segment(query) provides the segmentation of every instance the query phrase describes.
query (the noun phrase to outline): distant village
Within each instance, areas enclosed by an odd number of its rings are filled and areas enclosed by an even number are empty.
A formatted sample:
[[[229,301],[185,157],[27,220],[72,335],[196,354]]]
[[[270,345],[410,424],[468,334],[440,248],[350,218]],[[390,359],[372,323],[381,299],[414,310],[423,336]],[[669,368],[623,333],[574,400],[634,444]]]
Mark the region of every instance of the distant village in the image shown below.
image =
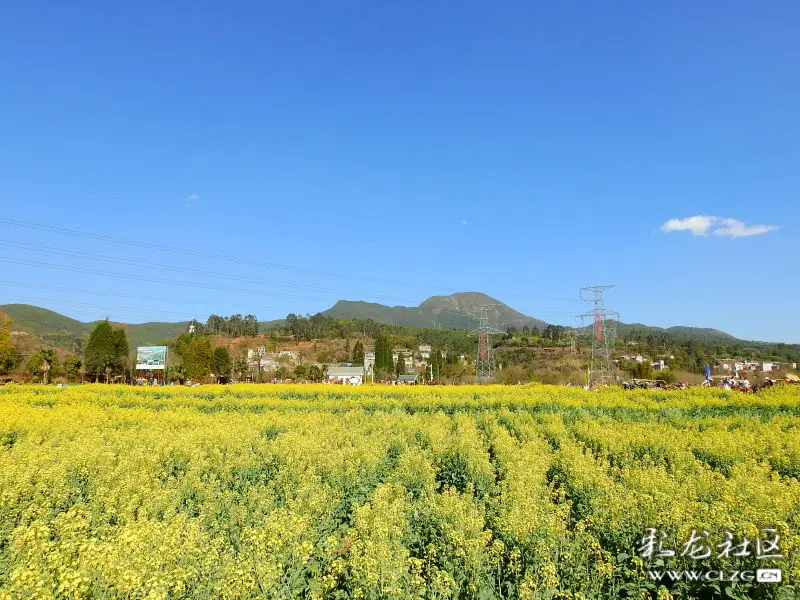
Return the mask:
[[[290,381],[293,377],[279,377],[281,373],[294,373],[295,368],[306,360],[301,349],[283,348],[271,352],[261,346],[247,349],[248,374],[243,381]],[[421,343],[413,353],[406,348],[396,348],[392,350],[392,357],[395,363],[402,357],[404,364],[404,373],[385,383],[412,385],[425,382],[434,378],[430,371],[432,346]],[[318,365],[323,369],[325,382],[344,385],[356,385],[376,381],[374,372],[375,352],[366,351],[362,365],[345,362]],[[723,379],[737,374],[752,373],[765,375],[796,370],[796,362],[752,361],[734,358],[716,360],[712,367],[712,379]],[[622,353],[614,360],[621,372],[626,372],[631,364],[648,364],[656,374],[670,368],[669,357],[652,360],[639,353]],[[572,348],[565,346],[540,349],[547,354],[559,353],[568,354]],[[460,354],[457,360],[459,364],[466,366],[474,362],[474,357]],[[502,369],[502,364],[497,366]]]
[[[264,346],[249,348],[246,353],[249,370],[247,381],[258,381],[261,374],[272,374],[274,380],[283,380],[275,376],[283,368],[294,369],[303,362],[302,350],[296,349],[282,349],[272,352],[267,352]],[[348,385],[360,385],[366,381],[375,381],[375,351],[366,351],[362,365],[346,362],[324,365],[325,381],[329,383]],[[405,372],[397,376],[393,381],[400,384],[413,385],[425,380],[430,368],[432,347],[426,344],[421,344],[414,353],[405,348],[392,349],[392,358],[395,363],[402,357]],[[469,365],[469,358],[463,354],[458,356],[458,362],[463,365]]]
[[[719,359],[712,367],[712,377],[716,376],[722,378],[737,373],[747,372],[770,373],[785,370],[795,370],[798,364],[794,362],[760,361],[747,361],[740,359],[729,359]],[[634,361],[638,363],[643,363],[646,359],[640,354],[624,354],[620,356],[619,361]],[[652,361],[648,361],[655,371],[660,371],[669,368],[669,364],[667,360],[663,359]]]

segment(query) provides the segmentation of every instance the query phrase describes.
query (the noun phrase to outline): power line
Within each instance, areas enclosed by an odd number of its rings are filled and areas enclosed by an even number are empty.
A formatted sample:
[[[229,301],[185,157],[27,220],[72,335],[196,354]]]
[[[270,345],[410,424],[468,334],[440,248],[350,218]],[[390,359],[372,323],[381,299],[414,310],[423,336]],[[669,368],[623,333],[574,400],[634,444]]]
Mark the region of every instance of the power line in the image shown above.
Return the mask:
[[[96,269],[75,267],[67,265],[62,265],[0,256],[0,261],[15,264],[45,268],[64,271],[94,274],[108,277],[173,285],[242,294],[249,294],[263,296],[278,296],[303,300],[316,300],[316,298],[271,292],[266,292],[262,290],[238,289],[222,286],[217,286],[192,282],[178,281],[170,279],[118,273]]]
[[[355,279],[374,283],[395,285],[403,282],[392,281],[366,276],[351,275],[311,268],[294,266],[278,263],[253,259],[235,257],[209,252],[183,248],[156,243],[142,242],[118,237],[92,233],[66,228],[8,218],[0,216],[0,222],[16,226],[91,239],[142,248],[155,249],[173,253],[205,258],[239,264],[244,264],[282,270],[301,272],[334,278]]]
[[[88,290],[76,288],[39,284],[33,284],[10,281],[0,280],[0,285],[6,285],[33,289],[71,292],[85,294],[110,296],[114,297],[166,302],[207,306],[216,306],[219,304],[213,302],[198,300],[176,300],[168,298],[126,293],[95,290]],[[250,308],[244,305],[230,304],[225,303],[229,307],[233,307],[247,310]],[[277,304],[262,308],[276,308]]]
[[[22,300],[49,303],[54,303],[65,304],[95,308],[106,310],[120,310],[132,313],[142,313],[150,315],[163,315],[167,314],[178,315],[182,317],[186,317],[187,311],[154,310],[110,305],[101,305],[79,301],[65,300],[60,299],[56,301],[46,298],[17,295],[7,295],[4,297]],[[191,317],[187,319],[185,320],[191,320]]]
[[[265,285],[271,285],[301,290],[316,291],[324,293],[335,294],[335,290],[302,284],[279,281],[273,281],[249,276],[229,274],[199,269],[181,267],[131,259],[127,259],[99,254],[24,242],[9,240],[0,240],[0,245],[47,254],[89,259],[107,263],[118,264],[150,269],[158,269],[173,272],[199,275]],[[414,302],[409,300],[390,296],[367,294],[365,297],[404,302]]]
[[[4,217],[0,217],[0,223],[14,226],[106,242],[140,248],[153,249],[171,253],[222,261],[232,263],[293,272],[300,272],[332,278],[357,280],[384,285],[399,286],[420,286],[420,281],[413,282],[387,279],[328,271],[314,268],[294,266],[268,261],[237,257],[209,252],[178,247],[157,243],[145,242],[44,224]],[[574,301],[574,298],[529,295],[512,293],[503,296],[535,300],[564,301]],[[426,286],[430,289],[444,290],[452,293],[452,287],[432,284]]]

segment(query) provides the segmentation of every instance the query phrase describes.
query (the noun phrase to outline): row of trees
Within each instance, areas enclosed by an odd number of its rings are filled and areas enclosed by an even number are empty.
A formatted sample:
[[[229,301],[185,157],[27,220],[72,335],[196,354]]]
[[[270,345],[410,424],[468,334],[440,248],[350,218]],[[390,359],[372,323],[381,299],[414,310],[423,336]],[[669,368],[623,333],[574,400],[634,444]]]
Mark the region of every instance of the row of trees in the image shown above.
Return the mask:
[[[211,314],[204,325],[196,320],[191,322],[190,327],[195,334],[202,335],[224,335],[232,337],[253,337],[259,334],[259,326],[256,316],[249,314],[243,317],[241,314],[235,314],[229,317],[225,317]]]
[[[180,335],[172,345],[173,350],[182,357],[181,368],[174,370],[177,379],[203,380],[213,374],[217,381],[221,381],[230,378],[234,369],[234,365],[227,347],[223,346],[212,348],[210,337],[187,332]],[[247,364],[245,360],[245,369]]]
[[[92,331],[85,345],[83,358],[78,354],[70,354],[61,362],[54,349],[50,348],[39,349],[29,356],[24,366],[29,374],[36,379],[46,383],[56,377],[63,376],[76,381],[82,372],[96,381],[102,379],[107,381],[114,375],[126,369],[129,350],[127,338],[123,328],[113,328],[108,321],[101,321]],[[0,314],[0,375],[6,375],[20,368],[24,360],[22,355],[14,344],[11,335],[12,322],[6,315]]]

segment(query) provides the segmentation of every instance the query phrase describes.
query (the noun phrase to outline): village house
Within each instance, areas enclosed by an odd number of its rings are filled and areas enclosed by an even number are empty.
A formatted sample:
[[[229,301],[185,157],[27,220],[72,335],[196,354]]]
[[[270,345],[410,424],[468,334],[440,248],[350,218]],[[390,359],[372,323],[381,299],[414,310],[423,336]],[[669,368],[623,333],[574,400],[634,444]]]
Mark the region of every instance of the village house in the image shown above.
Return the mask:
[[[357,366],[352,366],[348,367],[336,365],[327,365],[327,382],[345,385],[362,385],[364,376],[364,371],[363,367]]]

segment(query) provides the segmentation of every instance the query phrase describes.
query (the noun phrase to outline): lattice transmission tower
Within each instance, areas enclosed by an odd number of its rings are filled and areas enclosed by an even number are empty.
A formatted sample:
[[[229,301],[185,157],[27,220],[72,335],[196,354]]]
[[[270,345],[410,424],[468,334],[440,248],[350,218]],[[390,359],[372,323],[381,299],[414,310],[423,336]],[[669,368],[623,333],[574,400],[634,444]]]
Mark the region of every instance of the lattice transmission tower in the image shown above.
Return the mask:
[[[496,364],[494,355],[489,338],[489,334],[500,333],[504,332],[489,325],[490,315],[490,311],[500,306],[500,304],[482,304],[471,307],[478,311],[478,315],[479,327],[471,332],[478,335],[478,343],[476,361],[476,379],[480,382],[489,382],[493,380],[496,372]]]
[[[579,315],[585,336],[591,342],[591,350],[587,372],[587,385],[602,385],[613,383],[616,378],[612,357],[616,336],[617,323],[619,319],[619,313],[605,308],[603,295],[605,291],[614,287],[613,285],[581,287],[580,296],[582,300],[592,303],[593,309]]]

